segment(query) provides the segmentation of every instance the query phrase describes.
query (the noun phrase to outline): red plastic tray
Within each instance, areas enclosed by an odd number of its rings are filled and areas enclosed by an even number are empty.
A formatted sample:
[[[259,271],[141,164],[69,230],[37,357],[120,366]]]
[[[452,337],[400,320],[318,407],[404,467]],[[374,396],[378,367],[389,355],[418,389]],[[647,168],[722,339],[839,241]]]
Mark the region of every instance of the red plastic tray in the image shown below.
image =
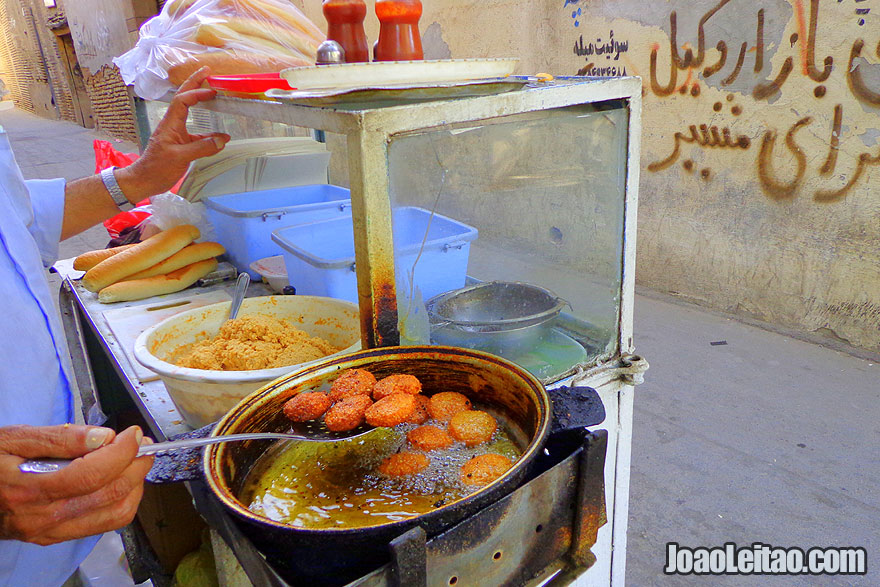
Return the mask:
[[[280,73],[262,73],[260,74],[251,74],[231,76],[209,76],[207,80],[211,88],[217,90],[240,93],[262,93],[270,89],[277,89],[290,90],[295,89],[290,86],[287,81],[280,76]]]

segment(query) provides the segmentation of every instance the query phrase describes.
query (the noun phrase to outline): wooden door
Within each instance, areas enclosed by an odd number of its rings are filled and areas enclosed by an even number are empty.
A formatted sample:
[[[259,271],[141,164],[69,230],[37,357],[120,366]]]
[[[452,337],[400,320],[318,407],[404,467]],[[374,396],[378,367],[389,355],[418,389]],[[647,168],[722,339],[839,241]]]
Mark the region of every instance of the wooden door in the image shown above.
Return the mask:
[[[66,70],[77,120],[80,125],[87,128],[94,128],[95,124],[92,107],[81,69],[78,63],[71,35],[68,30],[65,34],[58,34],[57,39],[61,56]]]

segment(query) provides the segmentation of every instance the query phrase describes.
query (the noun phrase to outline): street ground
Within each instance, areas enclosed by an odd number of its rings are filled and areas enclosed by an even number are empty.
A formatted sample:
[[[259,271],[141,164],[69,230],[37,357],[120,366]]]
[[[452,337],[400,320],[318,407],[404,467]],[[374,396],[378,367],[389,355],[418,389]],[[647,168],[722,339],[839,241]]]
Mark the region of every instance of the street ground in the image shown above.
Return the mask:
[[[635,302],[636,351],[652,365],[636,394],[627,559],[627,582],[631,585],[880,585],[880,450],[880,359],[854,349],[847,353],[788,337],[640,289]],[[785,547],[863,546],[869,551],[867,576],[823,577],[663,576],[667,541],[689,546],[720,546],[729,541],[743,547],[756,542]],[[0,125],[6,128],[25,178],[82,177],[94,171],[92,140],[103,136],[70,123],[44,120],[17,110],[0,111]],[[85,581],[95,586],[118,586],[119,546],[111,533],[83,566]],[[101,226],[62,243],[62,258],[107,245],[107,234]],[[137,151],[134,145],[119,142],[116,147],[126,152]]]

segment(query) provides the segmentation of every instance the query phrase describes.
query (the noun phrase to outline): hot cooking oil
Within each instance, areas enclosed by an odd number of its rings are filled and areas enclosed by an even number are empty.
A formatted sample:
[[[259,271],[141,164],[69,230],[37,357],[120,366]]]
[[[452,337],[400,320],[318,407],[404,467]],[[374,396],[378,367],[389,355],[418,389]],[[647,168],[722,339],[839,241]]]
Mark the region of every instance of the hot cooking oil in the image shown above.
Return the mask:
[[[470,448],[458,442],[448,449],[426,453],[431,465],[416,475],[392,478],[378,474],[378,466],[387,457],[397,452],[410,450],[405,436],[415,425],[403,424],[392,429],[378,428],[366,435],[349,440],[329,443],[305,442],[282,442],[261,458],[247,478],[240,499],[252,512],[296,527],[318,529],[367,527],[398,521],[428,512],[463,498],[480,488],[460,482],[460,468],[474,456],[489,453],[501,454],[515,463],[525,445],[504,423],[504,418],[493,412],[500,426],[489,443]],[[430,421],[426,423],[446,429],[444,423]]]

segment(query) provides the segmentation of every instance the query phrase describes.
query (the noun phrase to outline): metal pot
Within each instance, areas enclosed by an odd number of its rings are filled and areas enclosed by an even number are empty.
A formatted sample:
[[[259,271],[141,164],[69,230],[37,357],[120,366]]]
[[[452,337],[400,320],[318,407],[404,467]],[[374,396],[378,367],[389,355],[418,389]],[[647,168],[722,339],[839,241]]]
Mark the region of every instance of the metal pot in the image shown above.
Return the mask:
[[[213,431],[213,435],[263,431],[283,431],[288,426],[281,405],[297,393],[314,388],[332,379],[341,369],[364,368],[381,377],[394,373],[409,373],[419,377],[426,392],[458,391],[504,415],[508,426],[518,428],[526,440],[523,454],[512,468],[499,479],[464,498],[413,518],[364,528],[328,529],[302,529],[253,514],[237,498],[249,471],[272,444],[266,440],[215,445],[205,450],[203,462],[207,482],[216,496],[233,515],[242,531],[287,579],[296,584],[307,581],[327,583],[329,576],[343,585],[388,561],[387,544],[414,526],[421,526],[429,536],[438,534],[504,496],[517,486],[540,451],[550,431],[551,419],[551,401],[541,383],[525,370],[499,357],[468,349],[418,346],[374,349],[328,359],[275,381],[240,403],[220,421]]]
[[[553,321],[568,303],[547,289],[527,283],[494,281],[477,284],[445,293],[428,300],[426,307],[431,324],[431,340],[438,344],[477,349],[508,357],[515,357],[534,348],[551,330]]]

